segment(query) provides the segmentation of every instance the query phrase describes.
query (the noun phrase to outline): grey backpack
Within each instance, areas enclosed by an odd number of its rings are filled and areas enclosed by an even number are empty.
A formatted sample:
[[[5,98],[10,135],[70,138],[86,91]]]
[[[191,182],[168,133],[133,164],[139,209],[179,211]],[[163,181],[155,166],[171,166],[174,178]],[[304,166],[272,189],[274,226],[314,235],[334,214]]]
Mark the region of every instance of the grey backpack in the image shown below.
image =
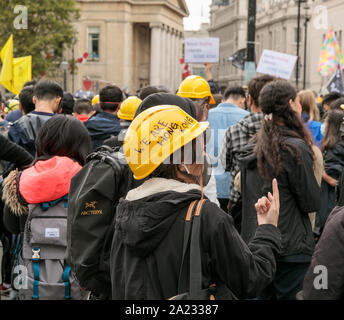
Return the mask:
[[[22,278],[18,288],[20,300],[63,300],[67,299],[80,300],[85,299],[89,292],[82,290],[74,277],[71,273],[71,269],[66,263],[67,237],[67,213],[68,197],[66,196],[53,202],[38,204],[29,204],[29,212],[25,227],[23,238],[22,252],[19,256],[19,263],[21,270]]]

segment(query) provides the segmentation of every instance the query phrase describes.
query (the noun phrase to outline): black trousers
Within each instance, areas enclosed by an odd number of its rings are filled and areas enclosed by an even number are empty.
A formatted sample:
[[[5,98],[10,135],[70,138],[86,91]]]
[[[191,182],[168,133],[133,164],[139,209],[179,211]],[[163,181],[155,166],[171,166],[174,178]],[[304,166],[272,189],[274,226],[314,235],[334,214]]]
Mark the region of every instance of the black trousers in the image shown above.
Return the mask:
[[[302,290],[303,281],[305,277],[307,271],[310,265],[310,262],[305,263],[303,262],[277,262],[277,269],[275,277],[273,281],[264,291],[257,300],[296,300],[296,294]]]
[[[11,283],[12,258],[11,254],[12,242],[12,234],[4,227],[3,220],[3,209],[4,205],[1,199],[0,201],[0,239],[2,243],[3,249],[3,253],[1,265],[1,270],[2,282],[9,284]]]

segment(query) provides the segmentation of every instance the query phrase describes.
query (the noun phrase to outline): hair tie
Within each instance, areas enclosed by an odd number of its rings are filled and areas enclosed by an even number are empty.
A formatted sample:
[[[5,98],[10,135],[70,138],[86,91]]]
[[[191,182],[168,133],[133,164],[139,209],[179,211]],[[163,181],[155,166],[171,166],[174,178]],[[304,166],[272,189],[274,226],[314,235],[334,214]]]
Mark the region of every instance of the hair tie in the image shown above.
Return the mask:
[[[271,120],[270,121],[273,119],[273,115],[271,112],[270,114],[266,114],[264,117],[265,120],[267,121]]]

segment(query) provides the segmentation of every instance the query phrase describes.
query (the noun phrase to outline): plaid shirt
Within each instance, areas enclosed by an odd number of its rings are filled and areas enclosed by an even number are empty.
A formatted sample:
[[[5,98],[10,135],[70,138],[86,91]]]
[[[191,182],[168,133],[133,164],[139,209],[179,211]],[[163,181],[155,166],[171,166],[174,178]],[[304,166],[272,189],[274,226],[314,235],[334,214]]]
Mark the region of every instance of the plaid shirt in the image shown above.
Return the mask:
[[[220,155],[220,159],[223,166],[225,170],[231,173],[230,185],[230,194],[229,199],[232,203],[236,203],[240,197],[240,193],[236,189],[234,185],[235,177],[240,170],[239,158],[241,149],[248,145],[249,141],[257,132],[260,129],[263,118],[263,113],[251,113],[236,124],[228,128],[225,135],[222,146]]]

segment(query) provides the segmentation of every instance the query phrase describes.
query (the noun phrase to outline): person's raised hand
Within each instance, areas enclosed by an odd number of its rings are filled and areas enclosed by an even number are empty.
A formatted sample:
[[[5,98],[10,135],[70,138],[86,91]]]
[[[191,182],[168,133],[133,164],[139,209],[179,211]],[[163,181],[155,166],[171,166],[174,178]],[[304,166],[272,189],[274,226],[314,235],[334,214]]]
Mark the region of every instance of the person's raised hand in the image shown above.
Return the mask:
[[[271,224],[277,227],[278,223],[280,205],[278,185],[276,179],[273,179],[272,185],[273,195],[269,191],[268,197],[263,197],[258,200],[255,206],[257,213],[257,217],[258,225],[267,224]]]

